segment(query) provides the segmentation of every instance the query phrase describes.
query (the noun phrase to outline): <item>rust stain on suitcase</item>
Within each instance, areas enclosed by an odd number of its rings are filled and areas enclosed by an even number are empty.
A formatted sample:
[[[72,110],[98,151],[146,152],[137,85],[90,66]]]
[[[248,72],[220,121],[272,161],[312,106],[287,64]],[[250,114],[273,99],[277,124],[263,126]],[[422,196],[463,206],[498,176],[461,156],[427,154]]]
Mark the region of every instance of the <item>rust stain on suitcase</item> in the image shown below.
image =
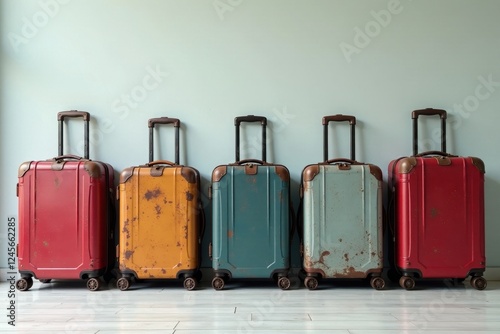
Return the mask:
[[[181,245],[179,241],[177,241],[176,245],[177,247],[181,247]]]
[[[228,230],[227,234],[228,238],[232,238],[234,236],[234,232],[232,230]]]
[[[134,252],[135,251],[129,250],[127,250],[124,255],[125,255],[125,259],[128,260],[130,259]]]
[[[328,267],[325,263],[325,257],[331,254],[329,251],[323,251],[320,256],[319,260],[317,261],[312,261],[311,257],[307,255],[305,257],[305,261],[308,267],[312,267],[317,264],[319,263],[327,267]]]
[[[163,267],[161,270],[162,274],[166,274],[166,271]]]
[[[159,206],[158,203],[155,207],[155,210],[158,218],[160,216],[162,212],[161,210],[161,206]]]
[[[350,267],[344,269],[343,272],[338,273],[340,272],[335,273],[334,277],[339,278],[362,278],[366,276],[364,272],[357,271],[354,267],[350,266]]]
[[[161,190],[158,188],[153,190],[148,190],[145,194],[144,196],[148,201],[154,198],[156,198],[162,194]]]
[[[349,262],[349,257],[348,253],[345,253],[344,256],[345,261],[348,262]]]
[[[192,194],[188,191],[186,191],[186,197],[187,201],[192,201],[194,197],[193,194]]]

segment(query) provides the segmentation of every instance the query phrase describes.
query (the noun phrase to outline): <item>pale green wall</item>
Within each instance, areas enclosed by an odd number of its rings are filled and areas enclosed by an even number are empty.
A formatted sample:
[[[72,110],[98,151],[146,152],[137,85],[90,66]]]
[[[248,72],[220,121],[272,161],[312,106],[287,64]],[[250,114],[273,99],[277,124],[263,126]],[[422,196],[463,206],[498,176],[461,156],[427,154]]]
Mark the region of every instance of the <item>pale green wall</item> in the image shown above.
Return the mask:
[[[487,256],[488,266],[500,267],[499,228],[500,160],[498,153],[500,90],[500,2],[496,0],[389,1],[385,0],[189,0],[166,1],[112,0],[1,0],[1,37],[0,219],[4,221],[17,211],[16,185],[18,165],[25,160],[50,158],[56,155],[57,126],[56,113],[61,110],[76,109],[89,111],[94,118],[91,158],[108,161],[118,170],[147,161],[147,118],[162,116],[179,117],[183,123],[182,162],[200,169],[206,193],[212,169],[217,165],[234,161],[234,116],[256,114],[267,116],[271,123],[269,160],[288,166],[292,174],[295,205],[300,172],[305,165],[322,160],[321,116],[339,113],[353,114],[359,119],[357,151],[359,160],[378,164],[385,173],[390,160],[411,153],[411,110],[428,107],[443,108],[450,112],[449,151],[455,154],[480,156],[487,166],[486,193]],[[439,124],[429,120],[421,138],[434,149],[438,147],[432,134]],[[344,146],[332,154],[347,155],[346,128],[334,137]],[[250,151],[259,146],[255,128],[246,135]],[[170,146],[164,146],[165,158],[172,159]],[[76,124],[71,124],[75,138],[81,134]],[[4,255],[5,237],[2,233],[0,246]],[[130,108],[126,103],[126,95],[132,96]],[[5,267],[6,257],[1,256],[0,267]],[[484,80],[494,82],[485,88]],[[369,35],[361,35],[367,28]]]

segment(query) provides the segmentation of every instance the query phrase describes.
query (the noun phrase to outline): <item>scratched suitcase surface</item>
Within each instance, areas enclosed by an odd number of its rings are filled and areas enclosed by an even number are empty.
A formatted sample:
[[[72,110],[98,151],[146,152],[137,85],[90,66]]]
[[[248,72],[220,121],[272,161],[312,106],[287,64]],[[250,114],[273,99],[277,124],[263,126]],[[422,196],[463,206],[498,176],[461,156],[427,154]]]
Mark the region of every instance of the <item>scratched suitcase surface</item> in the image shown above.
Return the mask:
[[[193,290],[201,277],[200,266],[200,245],[203,226],[203,216],[200,198],[200,176],[197,170],[191,167],[179,165],[179,135],[180,121],[176,118],[164,118],[149,119],[150,147],[150,162],[145,165],[128,168],[121,173],[119,188],[119,236],[119,268],[122,275],[117,282],[118,288],[123,291],[130,287],[132,277],[142,279],[183,279],[185,289]],[[153,141],[155,124],[173,124],[175,129],[175,163],[163,160],[153,161]]]
[[[389,166],[389,178],[391,194],[391,209],[395,227],[396,267],[401,275],[400,284],[403,288],[413,289],[415,285],[415,278],[443,278],[464,279],[471,275],[471,285],[480,290],[486,288],[487,282],[482,276],[485,270],[484,188],[484,178],[485,168],[482,160],[475,157],[460,157],[446,153],[446,111],[439,109],[425,109],[412,111],[413,127],[413,156],[392,161]],[[439,115],[441,119],[441,151],[426,152],[418,154],[418,118],[423,115],[428,116]]]
[[[288,169],[282,165],[266,163],[266,135],[267,119],[262,116],[235,117],[236,135],[236,160],[234,164],[217,166],[213,171],[211,192],[213,208],[213,235],[211,251],[212,260],[215,276],[212,282],[213,288],[218,290],[223,289],[225,282],[231,278],[276,278],[279,288],[286,289],[290,288],[290,281],[287,276],[290,264],[290,224],[291,220],[289,196],[290,178]],[[262,160],[239,160],[239,130],[241,122],[260,122],[262,126],[263,145],[262,150],[263,156]]]
[[[59,129],[59,156],[49,160],[24,162],[19,169],[18,191],[19,203],[19,229],[18,264],[21,277],[16,284],[19,290],[28,290],[33,284],[32,276],[47,284],[54,279],[86,279],[88,290],[97,291],[102,283],[100,277],[109,274],[114,264],[114,248],[112,232],[114,228],[114,172],[111,166],[102,162],[89,160],[89,126],[90,116],[88,112],[68,111],[58,113]],[[82,117],[84,121],[85,153],[83,158],[72,155],[63,155],[63,131],[65,118]]]
[[[319,278],[362,278],[371,277],[372,288],[384,289],[385,280],[380,276],[383,268],[382,221],[382,194],[381,190],[382,178],[381,170],[376,166],[355,161],[355,116],[336,115],[323,117],[324,137],[324,162],[305,167],[302,174],[302,203],[303,267],[307,275],[304,281],[305,286],[310,289],[317,289]],[[351,159],[336,159],[328,160],[328,122],[344,122],[349,122],[351,129]]]

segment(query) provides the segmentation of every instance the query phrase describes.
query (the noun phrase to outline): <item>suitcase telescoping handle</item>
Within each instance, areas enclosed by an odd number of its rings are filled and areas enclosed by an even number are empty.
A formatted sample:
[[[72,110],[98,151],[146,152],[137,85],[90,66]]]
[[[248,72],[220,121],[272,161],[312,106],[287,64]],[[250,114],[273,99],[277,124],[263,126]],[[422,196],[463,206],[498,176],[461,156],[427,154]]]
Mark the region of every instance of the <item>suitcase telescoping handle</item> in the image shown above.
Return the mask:
[[[175,164],[179,166],[179,136],[180,120],[175,118],[163,117],[159,118],[153,118],[148,120],[149,134],[149,163],[153,162],[154,158],[154,128],[156,124],[172,124],[175,128]]]
[[[58,155],[60,158],[64,158],[63,147],[64,136],[63,134],[64,122],[65,118],[77,118],[81,117],[84,121],[84,159],[89,159],[89,129],[90,115],[88,112],[73,110],[60,112],[57,114],[59,124],[58,145]]]
[[[262,126],[262,162],[266,162],[266,138],[267,118],[262,116],[247,115],[249,116],[240,116],[235,118],[235,126],[236,130],[235,137],[236,142],[235,145],[235,152],[236,162],[240,161],[240,124],[243,122],[260,122]]]
[[[447,113],[445,110],[439,109],[428,108],[426,109],[421,109],[412,111],[413,127],[413,154],[415,157],[418,153],[418,120],[419,116],[430,116],[439,115],[441,119],[441,151],[446,154],[446,123]]]
[[[351,144],[350,151],[351,160],[355,161],[355,131],[356,119],[354,116],[337,114],[338,115],[326,116],[323,117],[322,122],[324,129],[323,142],[324,160],[325,162],[329,161],[328,158],[328,130],[329,122],[349,122],[351,129],[350,136],[351,136],[350,140]]]

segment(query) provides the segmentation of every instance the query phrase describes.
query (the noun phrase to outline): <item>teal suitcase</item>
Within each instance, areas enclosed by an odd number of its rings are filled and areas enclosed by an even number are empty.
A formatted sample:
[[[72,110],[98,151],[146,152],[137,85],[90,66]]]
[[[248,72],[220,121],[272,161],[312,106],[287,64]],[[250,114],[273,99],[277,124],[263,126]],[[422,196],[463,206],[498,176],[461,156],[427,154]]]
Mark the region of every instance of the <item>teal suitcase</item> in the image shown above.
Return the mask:
[[[355,131],[356,117],[346,115],[335,115],[323,117],[324,137],[324,162],[309,165],[302,171],[300,212],[302,242],[303,268],[306,273],[304,283],[306,287],[312,290],[317,288],[319,278],[371,278],[371,286],[377,290],[385,288],[385,282],[381,275],[383,266],[382,189],[382,173],[379,167],[355,161]],[[328,122],[342,122],[347,120],[351,127],[351,159],[336,159],[328,160]]]
[[[213,235],[210,254],[215,275],[212,281],[213,289],[222,290],[226,282],[232,278],[274,278],[281,289],[289,289],[290,283],[288,276],[290,264],[290,240],[293,221],[290,204],[290,178],[288,169],[281,165],[266,162],[266,135],[267,121],[265,117],[249,115],[235,118],[236,134],[236,163],[218,166],[213,171],[211,188],[213,223]],[[262,126],[262,160],[249,159],[240,161],[240,126],[241,122],[260,122]]]

